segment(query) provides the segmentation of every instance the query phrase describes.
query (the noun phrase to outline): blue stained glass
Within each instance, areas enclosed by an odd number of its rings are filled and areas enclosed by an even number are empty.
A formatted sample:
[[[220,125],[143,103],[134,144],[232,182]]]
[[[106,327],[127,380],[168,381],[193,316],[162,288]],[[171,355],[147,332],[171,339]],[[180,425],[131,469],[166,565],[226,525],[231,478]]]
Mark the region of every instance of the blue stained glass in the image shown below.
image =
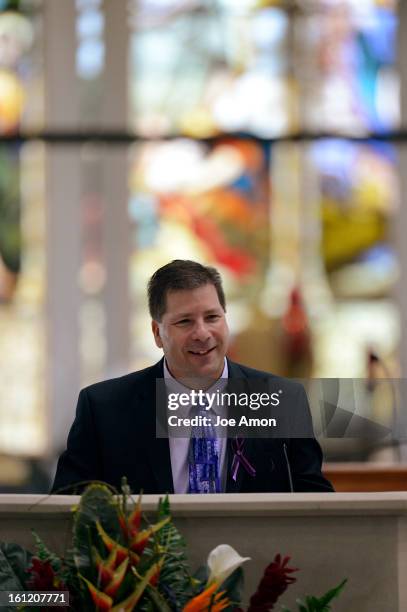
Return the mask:
[[[395,14],[383,8],[377,8],[372,14],[371,19],[367,20],[365,27],[362,27],[363,35],[373,56],[379,60],[383,64],[394,64],[396,60],[396,47],[397,25],[397,19]]]

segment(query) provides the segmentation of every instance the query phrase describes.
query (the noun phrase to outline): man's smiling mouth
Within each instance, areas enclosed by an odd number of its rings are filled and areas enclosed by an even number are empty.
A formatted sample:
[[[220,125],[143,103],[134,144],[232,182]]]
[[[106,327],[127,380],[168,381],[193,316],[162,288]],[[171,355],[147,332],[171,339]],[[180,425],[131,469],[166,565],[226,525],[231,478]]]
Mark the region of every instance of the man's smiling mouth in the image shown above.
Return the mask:
[[[188,352],[194,355],[200,356],[204,356],[208,354],[213,351],[216,347],[216,346],[206,350],[201,350],[197,351],[189,350]]]

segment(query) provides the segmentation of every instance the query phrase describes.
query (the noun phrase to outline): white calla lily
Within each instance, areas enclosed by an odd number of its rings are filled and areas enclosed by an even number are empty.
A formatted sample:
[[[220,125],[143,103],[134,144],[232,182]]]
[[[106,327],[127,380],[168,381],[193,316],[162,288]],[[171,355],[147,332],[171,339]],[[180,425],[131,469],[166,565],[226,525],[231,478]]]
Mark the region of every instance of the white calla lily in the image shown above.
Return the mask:
[[[209,554],[207,562],[210,572],[208,582],[209,584],[215,581],[221,584],[233,573],[233,571],[246,561],[252,559],[248,557],[241,557],[235,549],[229,545],[225,544],[221,544],[211,551]]]

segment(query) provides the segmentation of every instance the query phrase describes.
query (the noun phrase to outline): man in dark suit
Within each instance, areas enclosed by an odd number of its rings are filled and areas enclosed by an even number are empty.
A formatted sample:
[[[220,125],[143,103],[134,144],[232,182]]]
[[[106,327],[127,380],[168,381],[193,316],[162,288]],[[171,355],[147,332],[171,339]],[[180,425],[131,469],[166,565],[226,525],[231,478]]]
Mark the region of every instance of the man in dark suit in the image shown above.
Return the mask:
[[[226,318],[225,298],[219,273],[214,269],[192,261],[175,260],[156,271],[149,283],[148,292],[153,336],[158,347],[163,349],[164,358],[154,366],[119,378],[95,384],[81,391],[78,402],[76,417],[69,434],[67,448],[59,459],[53,490],[61,493],[79,490],[83,481],[102,480],[120,489],[121,478],[125,475],[132,490],[147,493],[179,493],[213,491],[239,492],[332,491],[332,486],[321,474],[322,452],[312,433],[312,424],[305,392],[299,384],[234,363],[226,358],[229,334]],[[266,378],[284,393],[286,406],[306,424],[304,437],[236,438],[219,437],[210,452],[215,476],[207,489],[200,488],[200,480],[207,467],[198,466],[191,449],[193,440],[185,437],[157,437],[157,419],[160,402],[160,389],[155,382],[161,378],[166,393],[188,391],[199,381],[197,388],[221,392],[234,382],[262,383]],[[188,405],[183,415],[192,416]]]

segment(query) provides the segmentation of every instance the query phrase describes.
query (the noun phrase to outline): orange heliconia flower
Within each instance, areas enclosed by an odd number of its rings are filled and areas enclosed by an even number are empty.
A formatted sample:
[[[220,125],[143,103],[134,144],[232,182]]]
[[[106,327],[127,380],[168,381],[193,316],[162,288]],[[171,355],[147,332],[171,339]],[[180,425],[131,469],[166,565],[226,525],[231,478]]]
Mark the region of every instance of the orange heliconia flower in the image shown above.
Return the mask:
[[[231,604],[227,597],[223,597],[224,591],[220,592],[213,596],[219,584],[215,582],[198,595],[189,601],[183,609],[183,612],[204,612],[208,611],[213,612],[220,612]]]

